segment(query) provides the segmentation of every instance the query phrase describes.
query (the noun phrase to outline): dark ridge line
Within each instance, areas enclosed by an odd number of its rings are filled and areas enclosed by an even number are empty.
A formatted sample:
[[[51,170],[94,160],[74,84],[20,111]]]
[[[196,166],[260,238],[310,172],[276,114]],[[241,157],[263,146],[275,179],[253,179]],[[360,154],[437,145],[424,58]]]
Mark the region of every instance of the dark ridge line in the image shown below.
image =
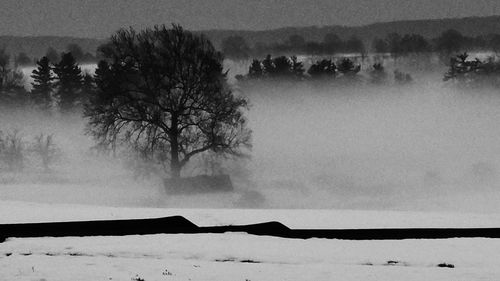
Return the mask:
[[[303,239],[318,238],[350,240],[391,240],[414,239],[478,238],[500,238],[500,228],[388,228],[366,229],[291,229],[279,222],[274,221],[256,224],[200,227],[180,215],[168,217],[145,219],[106,220],[88,221],[53,222],[37,223],[0,224],[0,243],[11,237],[16,237],[20,238],[27,237],[102,236],[114,236],[160,234],[190,234],[213,233],[240,232],[261,236],[271,236],[285,238]]]

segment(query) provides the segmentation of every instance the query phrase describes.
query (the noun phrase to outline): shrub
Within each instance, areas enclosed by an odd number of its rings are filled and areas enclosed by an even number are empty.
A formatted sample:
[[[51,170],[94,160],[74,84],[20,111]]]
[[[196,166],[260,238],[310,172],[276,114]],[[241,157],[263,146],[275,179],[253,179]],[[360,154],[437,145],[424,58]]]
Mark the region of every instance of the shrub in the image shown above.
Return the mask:
[[[8,170],[9,171],[20,171],[24,168],[25,150],[25,146],[23,142],[22,135],[21,137],[16,129],[3,137],[0,131],[0,152],[1,160]]]
[[[410,74],[402,72],[396,69],[394,72],[394,79],[395,83],[401,85],[405,85],[409,84],[413,82],[413,79]]]
[[[441,263],[436,266],[441,267],[452,268],[456,267],[452,264],[445,263]]]
[[[45,135],[42,133],[36,136],[32,145],[31,149],[34,153],[39,159],[45,172],[50,171],[50,166],[56,162],[60,155],[60,151],[55,144],[53,139],[53,135]]]

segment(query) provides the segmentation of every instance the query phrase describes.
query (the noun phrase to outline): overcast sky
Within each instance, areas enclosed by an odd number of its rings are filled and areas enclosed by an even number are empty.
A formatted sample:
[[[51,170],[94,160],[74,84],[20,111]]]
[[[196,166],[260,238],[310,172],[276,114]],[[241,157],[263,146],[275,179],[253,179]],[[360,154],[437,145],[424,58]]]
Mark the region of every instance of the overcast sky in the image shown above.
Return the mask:
[[[500,15],[500,0],[314,0],[245,0],[85,0],[0,0],[0,35],[65,35],[81,37],[106,37],[119,28],[128,26],[141,27],[173,22],[178,23],[189,29],[197,30],[214,29],[245,29],[258,30],[289,26],[334,25],[360,25],[384,21],[454,17]]]

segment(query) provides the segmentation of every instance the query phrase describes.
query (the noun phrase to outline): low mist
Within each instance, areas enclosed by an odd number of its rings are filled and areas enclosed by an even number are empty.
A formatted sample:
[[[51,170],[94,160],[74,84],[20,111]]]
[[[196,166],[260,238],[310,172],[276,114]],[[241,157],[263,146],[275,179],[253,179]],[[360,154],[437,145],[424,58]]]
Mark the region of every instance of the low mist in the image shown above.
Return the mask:
[[[253,148],[250,159],[226,162],[224,171],[231,175],[235,189],[233,193],[189,195],[172,195],[165,192],[160,176],[136,177],[123,158],[100,154],[91,148],[95,145],[89,136],[84,135],[85,121],[77,114],[70,117],[55,114],[50,116],[35,112],[1,112],[0,122],[3,133],[18,129],[27,146],[39,133],[52,134],[62,154],[48,174],[36,169],[25,168],[21,174],[3,172],[0,188],[0,199],[45,202],[93,204],[117,206],[166,207],[218,207],[308,208],[494,212],[500,212],[500,92],[489,90],[460,91],[443,83],[439,74],[418,76],[411,86],[375,86],[366,84],[358,87],[338,87],[334,85],[316,85],[312,83],[266,83],[237,91],[249,97],[251,106],[247,114],[249,126],[253,131]],[[194,164],[183,173],[188,176],[204,171]]]

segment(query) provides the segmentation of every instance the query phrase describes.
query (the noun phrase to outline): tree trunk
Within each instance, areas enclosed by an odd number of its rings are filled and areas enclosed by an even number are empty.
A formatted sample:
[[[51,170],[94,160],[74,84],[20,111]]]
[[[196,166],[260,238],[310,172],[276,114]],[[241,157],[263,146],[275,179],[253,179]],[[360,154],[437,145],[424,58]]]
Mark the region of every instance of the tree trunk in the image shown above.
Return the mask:
[[[170,136],[171,140],[170,142],[171,146],[171,159],[170,163],[171,177],[175,179],[181,178],[180,177],[181,167],[179,158],[179,154],[177,124],[177,116],[173,115],[175,116],[172,116],[172,127]]]
[[[174,163],[174,161],[171,161],[171,177],[175,179],[181,178],[180,177],[181,167],[177,158],[177,163]]]

